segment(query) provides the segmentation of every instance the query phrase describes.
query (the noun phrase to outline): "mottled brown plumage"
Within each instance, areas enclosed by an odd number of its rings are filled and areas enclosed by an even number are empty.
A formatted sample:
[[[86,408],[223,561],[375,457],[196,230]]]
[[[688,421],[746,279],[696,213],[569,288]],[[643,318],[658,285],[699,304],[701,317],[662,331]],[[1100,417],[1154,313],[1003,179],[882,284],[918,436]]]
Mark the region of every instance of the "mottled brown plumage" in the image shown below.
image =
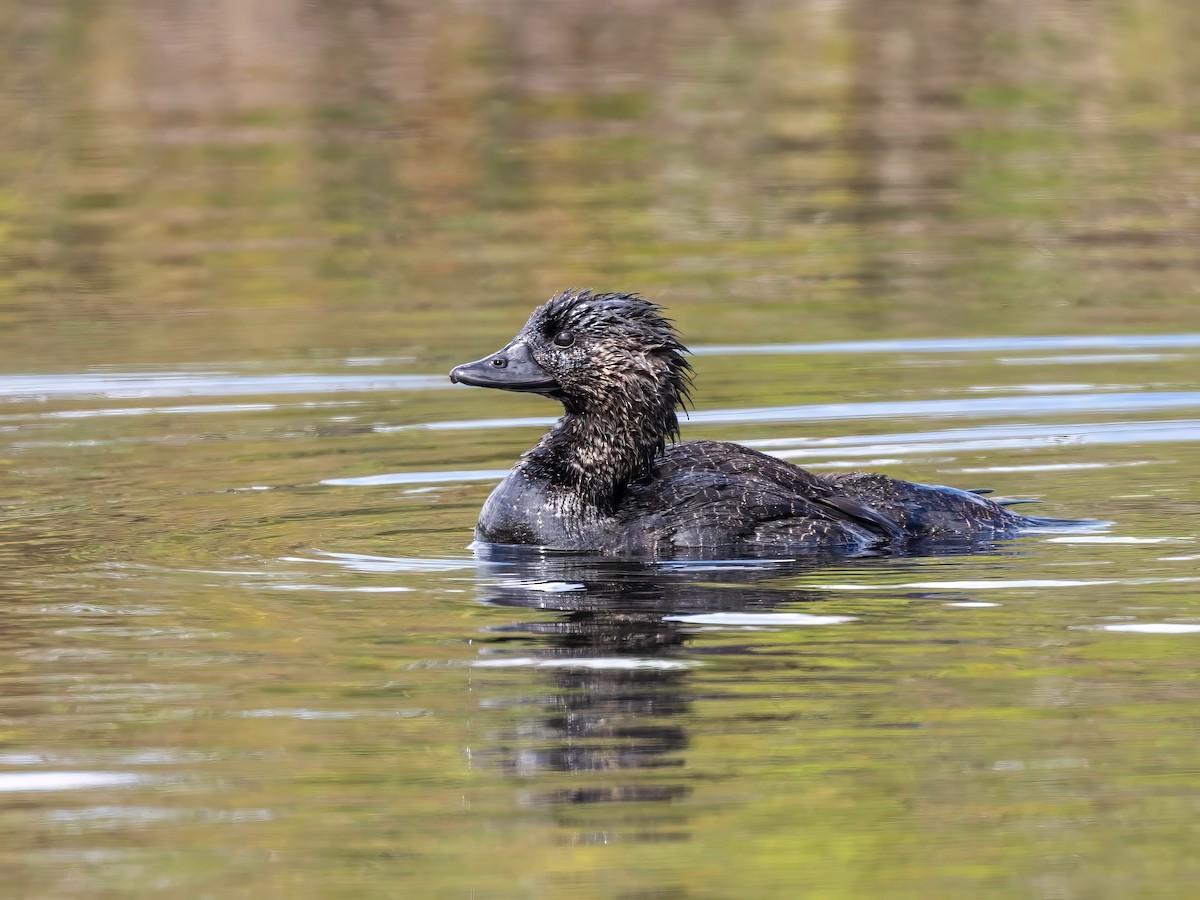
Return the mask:
[[[467,384],[539,393],[561,401],[565,413],[495,489],[481,511],[475,535],[482,542],[629,555],[751,555],[842,554],[869,551],[904,552],[931,545],[972,547],[1034,527],[1063,522],[1022,516],[971,492],[860,473],[824,477],[737,444],[713,440],[667,444],[678,437],[677,409],[688,399],[691,372],[682,343],[659,307],[632,294],[601,294],[574,290],[561,293],[534,311],[515,339],[495,354],[454,369],[450,378]]]

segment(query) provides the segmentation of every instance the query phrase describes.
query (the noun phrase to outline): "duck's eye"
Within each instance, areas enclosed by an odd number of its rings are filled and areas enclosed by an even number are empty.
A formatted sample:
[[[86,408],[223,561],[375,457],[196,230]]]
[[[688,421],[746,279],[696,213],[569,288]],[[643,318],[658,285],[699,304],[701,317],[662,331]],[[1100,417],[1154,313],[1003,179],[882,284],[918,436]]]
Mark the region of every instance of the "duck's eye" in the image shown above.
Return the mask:
[[[569,347],[575,342],[575,338],[574,334],[568,331],[560,331],[553,339],[553,343],[560,347]]]

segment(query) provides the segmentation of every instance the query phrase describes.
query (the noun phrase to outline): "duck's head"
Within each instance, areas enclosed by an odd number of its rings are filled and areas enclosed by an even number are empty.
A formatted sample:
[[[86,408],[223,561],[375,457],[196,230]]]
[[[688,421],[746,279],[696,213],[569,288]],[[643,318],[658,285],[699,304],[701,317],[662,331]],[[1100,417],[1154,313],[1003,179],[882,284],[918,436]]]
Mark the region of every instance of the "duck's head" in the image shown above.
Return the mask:
[[[565,290],[535,310],[521,331],[504,348],[479,360],[453,368],[450,379],[464,384],[543,394],[562,401],[568,413],[595,413],[611,416],[642,414],[659,418],[670,412],[687,399],[691,369],[684,355],[687,351],[659,306],[632,294]]]

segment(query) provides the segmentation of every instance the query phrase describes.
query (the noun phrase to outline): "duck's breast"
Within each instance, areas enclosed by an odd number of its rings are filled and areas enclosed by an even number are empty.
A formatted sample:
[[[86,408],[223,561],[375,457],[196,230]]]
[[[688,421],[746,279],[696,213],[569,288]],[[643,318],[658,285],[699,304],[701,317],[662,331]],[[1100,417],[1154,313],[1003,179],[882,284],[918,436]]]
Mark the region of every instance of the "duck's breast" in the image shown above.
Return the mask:
[[[536,546],[556,550],[599,550],[601,528],[596,515],[589,512],[577,496],[529,474],[519,463],[492,492],[481,510],[475,531],[476,540],[495,544]]]

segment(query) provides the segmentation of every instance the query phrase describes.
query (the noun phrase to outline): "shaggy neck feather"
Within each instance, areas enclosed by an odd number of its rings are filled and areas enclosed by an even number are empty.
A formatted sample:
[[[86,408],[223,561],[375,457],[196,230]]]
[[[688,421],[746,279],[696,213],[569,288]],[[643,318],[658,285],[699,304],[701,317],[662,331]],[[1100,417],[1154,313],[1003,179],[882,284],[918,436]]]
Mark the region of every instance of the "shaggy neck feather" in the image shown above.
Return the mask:
[[[621,397],[617,401],[579,409],[568,403],[566,412],[536,446],[526,454],[533,472],[576,493],[586,504],[609,513],[616,507],[627,485],[649,473],[654,459],[663,449],[668,439],[678,433],[673,394],[669,397]]]

